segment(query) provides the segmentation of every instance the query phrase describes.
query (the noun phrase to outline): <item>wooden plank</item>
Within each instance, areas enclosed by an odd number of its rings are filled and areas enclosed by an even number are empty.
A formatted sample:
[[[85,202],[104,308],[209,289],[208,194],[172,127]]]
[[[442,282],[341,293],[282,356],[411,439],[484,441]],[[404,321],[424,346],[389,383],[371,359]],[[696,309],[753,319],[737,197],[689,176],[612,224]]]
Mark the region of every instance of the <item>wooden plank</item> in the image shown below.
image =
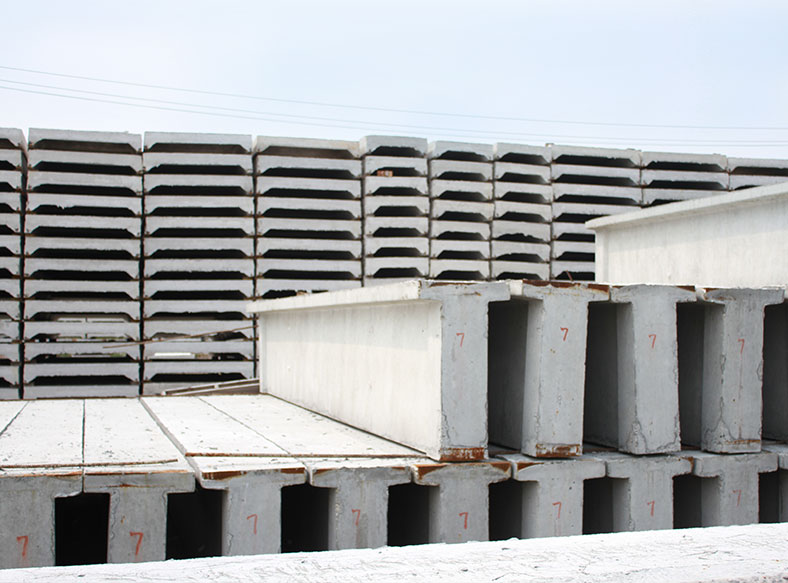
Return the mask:
[[[83,420],[84,404],[83,400],[68,400],[30,401],[0,436],[0,467],[9,468],[33,468],[81,466],[83,459],[82,455],[83,437]]]
[[[85,401],[85,422],[84,465],[89,466],[113,466],[162,464],[184,460],[175,446],[166,436],[158,425],[138,399],[92,399]]]
[[[141,400],[168,435],[175,441],[182,453],[188,456],[288,456],[285,451],[258,433],[197,397],[146,397]]]
[[[398,457],[421,456],[419,452],[346,425],[269,395],[235,396],[201,397],[205,402],[209,403],[245,425],[253,428],[294,456],[327,457]]]

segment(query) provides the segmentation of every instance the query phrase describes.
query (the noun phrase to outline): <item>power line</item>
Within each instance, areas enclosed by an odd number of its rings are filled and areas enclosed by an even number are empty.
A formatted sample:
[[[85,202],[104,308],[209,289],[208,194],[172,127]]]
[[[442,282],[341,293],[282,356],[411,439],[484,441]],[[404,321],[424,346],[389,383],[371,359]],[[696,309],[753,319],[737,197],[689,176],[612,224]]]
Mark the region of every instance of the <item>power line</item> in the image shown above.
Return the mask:
[[[623,144],[638,143],[656,145],[684,145],[717,147],[728,146],[751,146],[756,147],[788,145],[788,140],[729,140],[724,142],[699,139],[674,139],[571,135],[560,135],[545,133],[512,132],[503,130],[492,133],[482,130],[434,127],[326,118],[319,118],[240,109],[129,96],[13,81],[0,79],[0,81],[61,90],[135,100],[184,106],[177,107],[120,101],[26,89],[0,85],[0,89],[47,96],[157,110],[206,115],[229,118],[244,119],[320,127],[373,130],[385,126],[390,127],[443,132],[441,135],[496,139],[503,135],[519,138],[546,138],[552,141],[557,138],[609,144]],[[244,115],[189,109],[183,108],[192,107],[249,113],[256,115]],[[298,119],[314,119],[337,122],[335,123],[317,123],[313,121],[298,121]],[[293,120],[273,119],[265,115],[299,118]]]
[[[622,127],[664,129],[737,130],[786,131],[788,127],[764,126],[728,126],[673,124],[651,124],[548,119],[441,112],[421,110],[377,107],[291,99],[275,98],[244,94],[203,90],[162,85],[141,83],[94,77],[60,73],[0,65],[0,69],[96,82],[197,94],[294,104],[370,111],[396,113],[504,121],[514,121],[534,123],[544,123],[609,127]]]

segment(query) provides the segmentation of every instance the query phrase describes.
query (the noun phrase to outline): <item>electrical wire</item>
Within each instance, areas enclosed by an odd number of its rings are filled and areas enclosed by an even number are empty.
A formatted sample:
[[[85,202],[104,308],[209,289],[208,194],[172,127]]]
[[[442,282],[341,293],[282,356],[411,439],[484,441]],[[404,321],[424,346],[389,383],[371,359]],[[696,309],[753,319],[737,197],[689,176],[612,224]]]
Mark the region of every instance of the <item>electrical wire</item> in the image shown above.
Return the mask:
[[[786,131],[788,127],[764,126],[732,126],[669,124],[652,124],[548,119],[443,112],[409,109],[390,108],[332,103],[328,102],[276,98],[234,93],[203,90],[162,85],[140,83],[95,77],[60,73],[0,65],[0,69],[72,79],[153,89],[226,97],[283,103],[338,108],[393,113],[465,118],[484,120],[511,121],[558,124],[583,125],[606,127],[621,127],[663,129],[740,130]]]

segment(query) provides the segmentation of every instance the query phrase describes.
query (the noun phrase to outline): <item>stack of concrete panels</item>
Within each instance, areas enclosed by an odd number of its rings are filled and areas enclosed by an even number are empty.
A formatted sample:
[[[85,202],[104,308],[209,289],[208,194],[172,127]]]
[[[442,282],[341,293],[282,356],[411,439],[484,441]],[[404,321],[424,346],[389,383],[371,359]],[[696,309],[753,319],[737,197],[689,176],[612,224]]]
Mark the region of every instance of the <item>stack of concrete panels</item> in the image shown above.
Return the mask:
[[[437,279],[488,280],[490,276],[490,239],[493,210],[492,193],[493,145],[458,142],[437,141],[430,144],[428,151],[431,207],[430,212],[430,277]]]
[[[361,286],[362,254],[361,229],[361,164],[358,153],[359,143],[346,141],[269,137],[257,137],[255,148],[255,191],[257,195],[257,296],[265,298],[292,295],[299,292],[313,292],[357,287]]]
[[[140,332],[140,250],[142,190],[140,136],[123,133],[31,129],[29,135],[27,199],[24,232],[24,397],[137,395],[139,388],[139,345],[129,344],[138,341]]]
[[[20,358],[21,282],[20,284],[22,207],[23,173],[26,163],[26,146],[22,132],[18,129],[0,128],[0,255],[0,339],[0,398],[17,398],[19,394],[20,380],[19,376]]]
[[[550,245],[550,234],[552,190],[550,184],[550,166],[551,152],[548,148],[515,144],[497,143],[495,149],[494,176],[494,212],[491,237],[491,275],[493,279],[549,279]]]
[[[642,152],[641,184],[643,188],[643,206],[647,206],[710,196],[728,191],[729,187],[728,162],[725,156],[717,154],[695,154],[652,152]]]
[[[788,182],[788,160],[747,158],[732,158],[727,158],[730,186],[730,191],[759,186]]]
[[[632,149],[625,150],[556,145],[551,146],[552,160],[551,170],[553,191],[552,214],[551,279],[594,280],[594,233],[583,224],[589,219],[638,209],[641,202],[640,175],[640,152]]]
[[[154,393],[176,387],[254,377],[254,344],[253,323],[245,313],[245,304],[254,296],[254,204],[252,170],[251,137],[243,135],[156,133],[145,134],[144,168],[145,233],[144,237],[143,330],[143,393]]]
[[[379,136],[369,136],[362,139],[361,148],[364,172],[363,182],[364,248],[364,285],[379,281],[388,281],[427,277],[429,269],[429,215],[430,203],[427,179],[426,140],[418,138]]]

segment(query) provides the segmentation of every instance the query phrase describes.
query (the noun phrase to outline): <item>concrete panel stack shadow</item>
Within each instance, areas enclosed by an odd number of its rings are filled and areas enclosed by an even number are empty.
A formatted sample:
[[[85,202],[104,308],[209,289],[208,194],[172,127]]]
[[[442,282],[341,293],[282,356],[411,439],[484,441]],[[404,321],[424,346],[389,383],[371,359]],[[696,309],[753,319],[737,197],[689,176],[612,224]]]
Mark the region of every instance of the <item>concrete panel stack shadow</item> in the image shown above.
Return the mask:
[[[361,162],[358,158],[358,142],[258,136],[255,145],[255,190],[257,197],[257,297],[268,298],[281,297],[298,293],[352,288],[361,286],[362,254],[361,231]]]
[[[788,182],[788,160],[727,157],[727,168],[729,175],[729,187],[731,191],[748,188]]]
[[[651,152],[642,152],[641,184],[643,188],[643,207],[710,196],[728,191],[729,187],[728,163],[725,156],[717,154],[694,154]]]
[[[493,212],[492,193],[492,175],[493,145],[438,141],[430,144],[428,151],[431,207],[430,212],[430,277],[437,279],[464,280],[490,280],[490,237]]]
[[[551,280],[594,280],[594,233],[583,224],[593,218],[636,210],[641,204],[641,190],[639,186],[641,160],[639,151],[631,149],[624,150],[556,145],[551,145],[552,159],[551,169],[553,196],[552,203]]]
[[[145,211],[143,308],[143,337],[147,342],[143,347],[143,393],[151,393],[182,386],[235,380],[254,377],[254,345],[253,322],[245,312],[245,304],[254,297],[254,201],[252,179],[251,136],[229,134],[189,134],[150,132],[145,135],[144,167]]]
[[[494,180],[494,210],[491,237],[491,279],[550,279],[550,224],[552,220],[550,174],[550,161],[551,151],[546,147],[499,143],[495,145]]]
[[[429,269],[429,240],[428,236],[430,205],[427,177],[426,140],[417,138],[382,136],[368,136],[361,139],[361,151],[363,158],[363,175],[364,259],[363,264],[364,284],[428,277]]]
[[[25,301],[24,350],[24,397],[104,396],[136,395],[139,391],[140,347],[134,343],[140,336],[140,266],[142,214],[141,139],[137,134],[31,129],[29,135],[27,199],[26,203],[23,296]]]
[[[0,344],[0,399],[14,399],[20,396],[21,381],[20,377],[21,339],[21,293],[22,217],[24,181],[24,171],[26,167],[26,145],[23,134],[19,129],[0,128]]]

